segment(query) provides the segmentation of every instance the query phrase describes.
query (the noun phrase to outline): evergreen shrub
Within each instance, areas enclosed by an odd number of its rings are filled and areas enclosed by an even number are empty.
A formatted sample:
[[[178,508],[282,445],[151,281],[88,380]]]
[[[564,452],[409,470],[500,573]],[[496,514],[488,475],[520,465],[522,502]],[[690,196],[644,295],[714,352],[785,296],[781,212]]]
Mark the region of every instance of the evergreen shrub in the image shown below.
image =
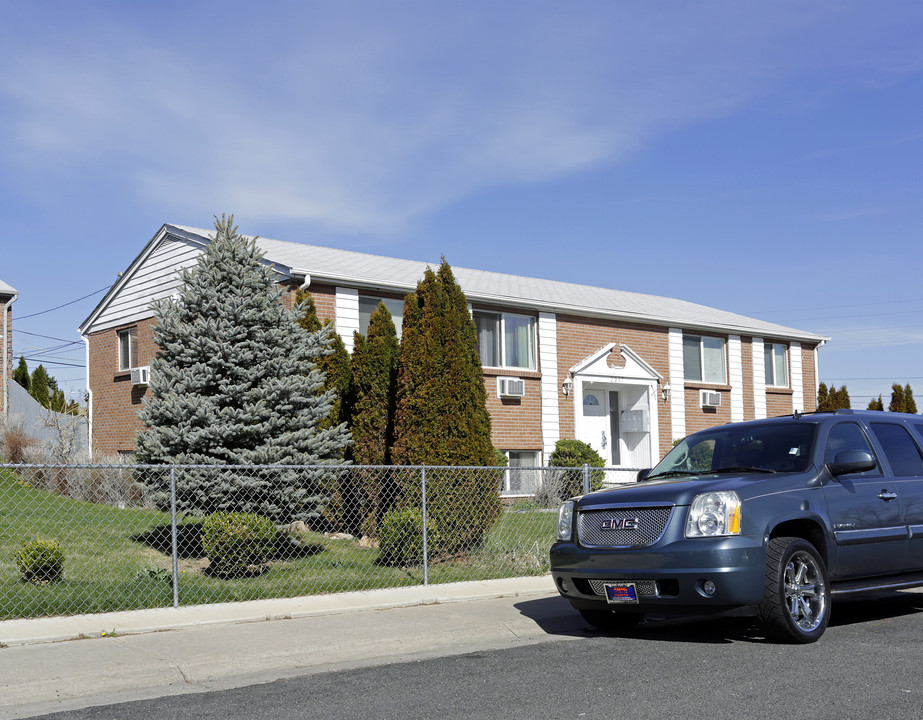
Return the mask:
[[[382,565],[410,567],[420,565],[423,560],[423,524],[421,512],[417,509],[407,508],[403,509],[393,508],[384,515],[379,526],[379,546],[380,552],[378,563]],[[427,527],[430,541],[435,535],[432,527]]]
[[[602,457],[588,444],[576,439],[562,439],[557,441],[555,448],[549,459],[549,465],[555,467],[579,468],[586,464],[593,468],[603,468],[605,463]],[[572,473],[564,489],[565,493],[563,497],[568,497],[583,494],[583,477]],[[602,489],[604,476],[603,470],[593,470],[590,474],[590,491]]]
[[[15,556],[17,566],[23,580],[37,584],[53,583],[62,579],[65,559],[65,555],[58,541],[51,539],[36,539],[24,543]]]
[[[250,574],[259,574],[260,566],[274,556],[279,531],[269,518],[252,513],[218,512],[206,516],[202,523],[202,541],[203,549],[210,562],[209,572],[220,577],[239,577]]]

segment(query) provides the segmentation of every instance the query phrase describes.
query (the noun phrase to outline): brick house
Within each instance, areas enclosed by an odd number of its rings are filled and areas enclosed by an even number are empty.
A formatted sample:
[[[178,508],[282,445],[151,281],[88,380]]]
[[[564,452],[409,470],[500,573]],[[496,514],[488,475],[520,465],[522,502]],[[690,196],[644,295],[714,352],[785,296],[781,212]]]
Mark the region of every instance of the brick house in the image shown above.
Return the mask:
[[[0,358],[0,405],[0,417],[8,414],[10,405],[9,396],[9,384],[12,378],[13,366],[12,339],[12,304],[18,299],[18,292],[0,279],[0,306],[2,306],[2,339],[0,343],[2,347],[2,358]]]
[[[612,467],[637,468],[653,465],[677,439],[693,431],[722,423],[815,409],[818,376],[817,351],[828,338],[676,299],[463,268],[452,269],[466,295],[477,327],[495,446],[507,453],[513,466],[543,465],[558,439],[576,437],[592,445]],[[164,224],[79,328],[87,347],[92,449],[95,454],[131,453],[139,426],[137,415],[146,392],[146,367],[155,353],[150,302],[177,292],[176,269],[191,266],[209,239],[210,231]],[[300,286],[311,290],[321,320],[332,319],[348,350],[352,349],[354,331],[365,332],[371,311],[384,299],[399,329],[403,296],[415,289],[427,263],[262,238],[257,241],[290,302]]]

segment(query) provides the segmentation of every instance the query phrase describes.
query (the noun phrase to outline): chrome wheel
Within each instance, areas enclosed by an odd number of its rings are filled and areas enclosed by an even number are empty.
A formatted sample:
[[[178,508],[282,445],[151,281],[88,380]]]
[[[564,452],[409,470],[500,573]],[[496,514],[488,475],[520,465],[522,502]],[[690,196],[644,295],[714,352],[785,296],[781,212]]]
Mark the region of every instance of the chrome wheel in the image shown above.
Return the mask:
[[[790,537],[777,537],[770,540],[768,545],[763,599],[759,606],[759,615],[767,637],[795,643],[810,643],[819,639],[824,632],[829,621],[829,586],[826,568],[821,556],[812,543],[802,538]]]
[[[826,595],[823,575],[815,559],[805,551],[798,551],[792,555],[784,569],[784,583],[785,603],[793,623],[803,631],[808,632],[816,630],[825,619],[826,609]]]

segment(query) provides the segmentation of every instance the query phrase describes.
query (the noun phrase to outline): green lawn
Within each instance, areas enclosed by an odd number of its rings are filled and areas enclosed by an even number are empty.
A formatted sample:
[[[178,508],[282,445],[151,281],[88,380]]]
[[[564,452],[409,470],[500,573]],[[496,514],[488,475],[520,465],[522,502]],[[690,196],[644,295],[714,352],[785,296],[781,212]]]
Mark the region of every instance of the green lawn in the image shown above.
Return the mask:
[[[130,508],[126,509],[74,500],[24,485],[13,473],[0,469],[0,619],[97,612],[166,606],[172,604],[171,557],[136,538],[169,524],[169,515],[155,510]],[[317,547],[318,553],[273,563],[265,572],[255,577],[224,580],[202,573],[203,559],[181,557],[179,593],[182,605],[295,596],[422,584],[424,568],[396,568],[377,565],[378,549],[360,547],[355,540],[329,538],[308,532],[303,542]],[[479,549],[467,555],[436,559],[429,565],[428,582],[439,583],[541,574],[548,570],[548,549],[554,536],[556,514],[527,507],[506,511]],[[22,543],[40,537],[58,540],[65,552],[64,581],[49,585],[35,585],[21,581],[14,557]]]

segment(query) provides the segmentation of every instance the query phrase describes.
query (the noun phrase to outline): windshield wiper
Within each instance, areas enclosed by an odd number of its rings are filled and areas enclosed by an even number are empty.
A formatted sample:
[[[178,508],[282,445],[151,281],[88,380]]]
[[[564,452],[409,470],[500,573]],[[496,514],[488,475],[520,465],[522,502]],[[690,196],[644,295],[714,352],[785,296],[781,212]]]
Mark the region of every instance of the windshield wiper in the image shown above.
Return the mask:
[[[660,478],[683,476],[696,476],[711,472],[712,471],[700,470],[671,470],[647,476],[645,480]]]
[[[777,472],[772,469],[760,467],[742,466],[728,466],[708,471],[713,474],[740,473],[738,472],[753,472],[773,474]]]

